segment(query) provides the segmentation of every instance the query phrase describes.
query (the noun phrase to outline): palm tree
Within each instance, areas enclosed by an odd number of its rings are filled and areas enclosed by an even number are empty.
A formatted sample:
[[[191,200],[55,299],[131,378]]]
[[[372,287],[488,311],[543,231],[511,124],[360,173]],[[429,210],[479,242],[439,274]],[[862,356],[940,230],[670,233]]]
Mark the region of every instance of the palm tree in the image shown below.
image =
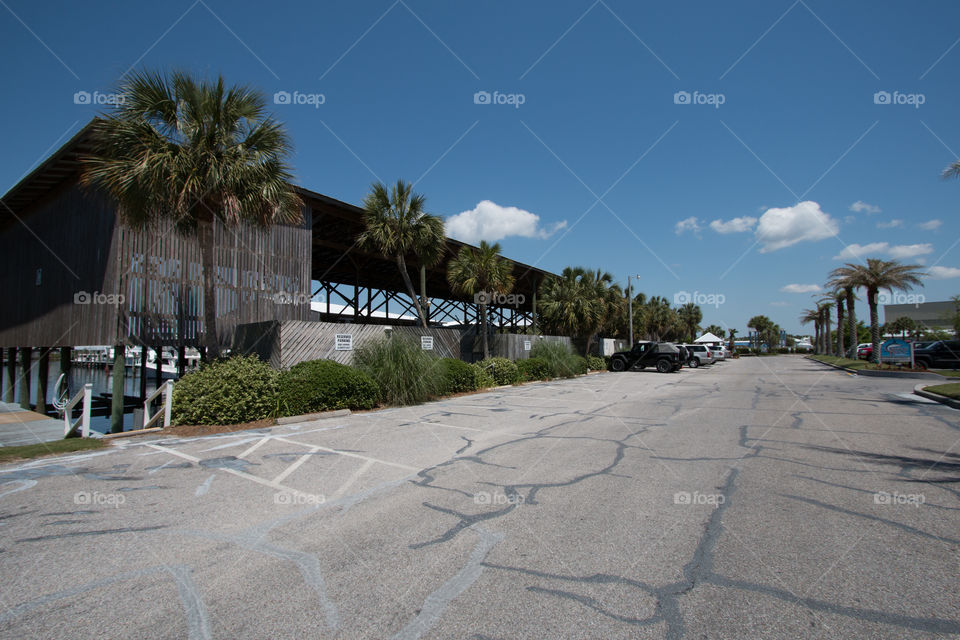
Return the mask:
[[[439,262],[445,248],[444,224],[441,218],[424,212],[425,196],[412,192],[412,185],[399,179],[391,189],[379,182],[372,183],[370,193],[364,198],[364,215],[365,229],[358,238],[359,244],[394,258],[409,296],[412,300],[422,326],[426,329],[428,321],[422,302],[416,294],[407,268],[406,257],[412,253],[423,266],[431,266]]]
[[[830,312],[834,304],[830,296],[820,298],[817,302],[817,309],[821,316],[821,326],[822,328],[820,336],[821,343],[820,348],[820,353],[825,354],[829,354],[831,341],[831,319]]]
[[[652,296],[641,310],[641,316],[643,332],[648,339],[659,341],[676,331],[679,324],[679,319],[676,311],[671,306],[667,299],[659,296]]]
[[[847,317],[847,332],[850,337],[851,346],[847,353],[848,358],[857,358],[858,335],[854,303],[856,299],[855,291],[859,286],[856,282],[855,273],[848,265],[832,270],[827,286],[834,289],[843,291],[845,300],[845,309]]]
[[[501,248],[497,242],[491,245],[481,240],[479,248],[465,245],[447,265],[447,279],[454,292],[474,296],[480,307],[482,339],[484,359],[489,358],[487,319],[487,303],[492,295],[509,293],[513,287],[512,263],[499,256]]]
[[[870,316],[873,362],[879,364],[880,360],[880,341],[881,335],[878,314],[878,294],[881,289],[910,291],[913,287],[923,284],[920,278],[924,275],[919,265],[904,265],[895,260],[886,261],[881,259],[868,258],[864,265],[848,263],[843,267],[834,270],[834,274],[843,269],[853,286],[866,289]]]
[[[266,113],[266,103],[262,93],[245,86],[226,87],[222,76],[214,82],[196,80],[181,71],[164,76],[158,73],[132,72],[118,90],[120,98],[111,112],[94,122],[91,154],[81,158],[81,184],[103,190],[116,201],[120,220],[133,228],[143,228],[162,218],[172,220],[179,231],[196,234],[201,255],[203,288],[204,339],[209,357],[216,358],[221,352],[216,330],[214,228],[216,221],[226,225],[249,224],[266,227],[276,223],[299,223],[302,219],[302,202],[290,184],[291,176],[285,160],[292,148],[283,127]]]
[[[717,336],[721,338],[726,334],[725,330],[720,326],[715,324],[711,324],[703,329],[704,333],[712,333]]]
[[[737,333],[737,329],[731,328],[727,331],[729,338],[729,350],[732,354],[736,354],[735,343],[735,338]]]
[[[836,306],[837,314],[837,322],[836,357],[841,358],[845,354],[844,343],[844,320],[846,293],[841,290],[835,290],[830,294]]]
[[[803,325],[814,323],[815,333],[814,344],[815,352],[819,350],[820,342],[820,329],[821,315],[818,309],[804,309],[799,319],[800,323]]]
[[[766,341],[769,349],[773,348],[771,335],[773,332],[774,323],[765,315],[759,315],[751,318],[748,322],[747,326],[754,329],[757,333],[758,339],[761,343]]]
[[[689,337],[689,343],[696,339],[696,333],[699,328],[699,323],[702,319],[702,312],[699,306],[694,303],[690,302],[685,304],[677,309],[677,315],[679,322],[679,327],[683,333],[682,339]]]
[[[622,291],[613,282],[613,278],[609,273],[589,271],[581,267],[566,267],[559,277],[549,278],[543,282],[538,303],[540,307],[539,314],[545,327],[552,332],[573,337],[586,336],[586,354],[592,344],[593,336],[608,323],[614,321],[620,310]]]

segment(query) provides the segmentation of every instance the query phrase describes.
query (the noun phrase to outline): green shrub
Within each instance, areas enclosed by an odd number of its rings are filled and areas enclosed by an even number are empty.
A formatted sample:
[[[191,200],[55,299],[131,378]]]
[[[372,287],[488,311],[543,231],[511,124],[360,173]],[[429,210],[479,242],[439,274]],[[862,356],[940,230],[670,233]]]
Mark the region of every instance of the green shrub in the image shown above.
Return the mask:
[[[590,370],[601,371],[607,370],[608,361],[605,357],[599,356],[591,356],[593,355],[587,357],[588,366]]]
[[[299,363],[287,371],[281,372],[278,377],[279,402],[283,415],[299,415],[309,413],[341,409],[370,409],[377,405],[380,393],[376,383],[366,374],[354,368],[329,360],[313,360]]]
[[[277,374],[271,367],[254,356],[237,356],[227,360],[223,360],[202,366],[195,372],[187,374],[174,385],[172,408],[172,423],[176,425],[223,425],[243,423],[274,416],[277,404]]]
[[[507,358],[499,357],[491,357],[480,362],[479,365],[489,372],[497,385],[501,386],[514,384],[520,381],[520,373],[516,364]]]
[[[444,388],[444,375],[437,358],[432,352],[422,350],[419,342],[395,335],[368,343],[356,350],[354,360],[355,366],[370,377],[379,387],[382,399],[388,404],[402,406],[420,403],[443,394]]]
[[[474,363],[470,365],[474,371],[476,389],[484,389],[492,387],[496,385],[494,378],[490,371],[485,368],[478,363]]]
[[[570,367],[574,375],[584,375],[588,373],[589,367],[587,358],[577,355],[573,355],[570,361]]]
[[[529,381],[548,380],[552,378],[552,371],[548,362],[541,358],[531,358],[515,361],[521,377],[521,381]]]
[[[439,361],[439,365],[444,377],[444,393],[451,394],[473,391],[478,388],[478,380],[477,369],[469,364],[461,360],[452,358],[444,358]]]
[[[567,378],[571,377],[577,373],[582,365],[574,359],[578,358],[565,343],[557,342],[550,342],[543,340],[536,340],[530,352],[530,358],[540,358],[546,361],[550,367],[552,373],[551,377],[558,378],[562,377]]]

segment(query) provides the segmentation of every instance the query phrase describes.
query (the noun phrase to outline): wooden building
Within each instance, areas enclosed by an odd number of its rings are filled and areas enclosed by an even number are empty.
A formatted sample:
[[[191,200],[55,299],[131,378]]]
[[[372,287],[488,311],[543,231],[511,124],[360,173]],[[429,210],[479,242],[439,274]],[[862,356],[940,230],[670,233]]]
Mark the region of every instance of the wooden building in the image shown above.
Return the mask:
[[[202,272],[198,245],[194,237],[177,233],[168,222],[137,232],[118,222],[115,207],[104,195],[79,186],[79,158],[89,150],[90,124],[8,192],[0,203],[0,347],[64,347],[83,345],[203,346],[204,342]],[[363,228],[362,209],[306,189],[298,188],[304,202],[302,225],[278,225],[266,231],[247,226],[215,228],[217,333],[222,344],[229,347],[240,324],[292,321],[382,322],[373,312],[413,312],[394,259],[358,248],[356,240]],[[422,277],[430,301],[430,322],[476,322],[477,307],[472,300],[452,294],[446,279],[446,263],[464,244],[448,239],[446,254],[440,264],[423,270]],[[522,302],[492,308],[496,325],[509,328],[534,323],[536,288],[548,272],[514,262],[515,290]],[[340,298],[351,312],[310,314],[310,298],[322,291],[327,302]],[[420,283],[421,268],[414,256],[407,257],[413,282]]]

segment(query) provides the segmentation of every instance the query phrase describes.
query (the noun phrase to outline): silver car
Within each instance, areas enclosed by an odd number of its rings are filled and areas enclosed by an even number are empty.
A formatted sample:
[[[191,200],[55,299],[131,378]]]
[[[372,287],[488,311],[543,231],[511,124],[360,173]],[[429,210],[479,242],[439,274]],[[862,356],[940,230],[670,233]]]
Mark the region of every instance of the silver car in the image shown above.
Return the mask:
[[[716,363],[716,358],[713,352],[709,346],[702,344],[688,344],[684,347],[688,350],[690,357],[686,365],[692,368],[696,368],[701,365],[712,364]]]

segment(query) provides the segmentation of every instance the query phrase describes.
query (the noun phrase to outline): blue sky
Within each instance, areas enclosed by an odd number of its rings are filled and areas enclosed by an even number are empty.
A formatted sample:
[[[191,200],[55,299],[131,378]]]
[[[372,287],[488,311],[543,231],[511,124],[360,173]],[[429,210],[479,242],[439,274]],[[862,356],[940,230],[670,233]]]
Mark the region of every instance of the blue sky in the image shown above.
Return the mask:
[[[642,291],[673,298],[686,292],[704,302],[704,321],[744,330],[750,315],[766,314],[792,332],[802,331],[796,317],[813,301],[803,285],[820,285],[845,256],[896,257],[925,264],[933,274],[920,294],[935,301],[960,293],[960,181],[943,181],[938,174],[960,154],[959,90],[955,71],[960,62],[960,6],[952,2],[775,0],[729,3],[706,2],[656,3],[611,0],[556,2],[348,1],[262,4],[212,0],[48,6],[23,0],[3,0],[0,5],[0,63],[6,84],[1,129],[7,152],[0,157],[0,191],[5,191],[104,107],[95,103],[129,68],[181,68],[260,87],[272,103],[279,92],[275,115],[287,124],[297,149],[293,162],[300,185],[358,204],[374,179],[416,181],[432,212],[448,217],[450,233],[472,242],[480,236],[500,241],[507,256],[557,272],[569,264],[605,269],[624,282],[628,274],[639,274]]]

